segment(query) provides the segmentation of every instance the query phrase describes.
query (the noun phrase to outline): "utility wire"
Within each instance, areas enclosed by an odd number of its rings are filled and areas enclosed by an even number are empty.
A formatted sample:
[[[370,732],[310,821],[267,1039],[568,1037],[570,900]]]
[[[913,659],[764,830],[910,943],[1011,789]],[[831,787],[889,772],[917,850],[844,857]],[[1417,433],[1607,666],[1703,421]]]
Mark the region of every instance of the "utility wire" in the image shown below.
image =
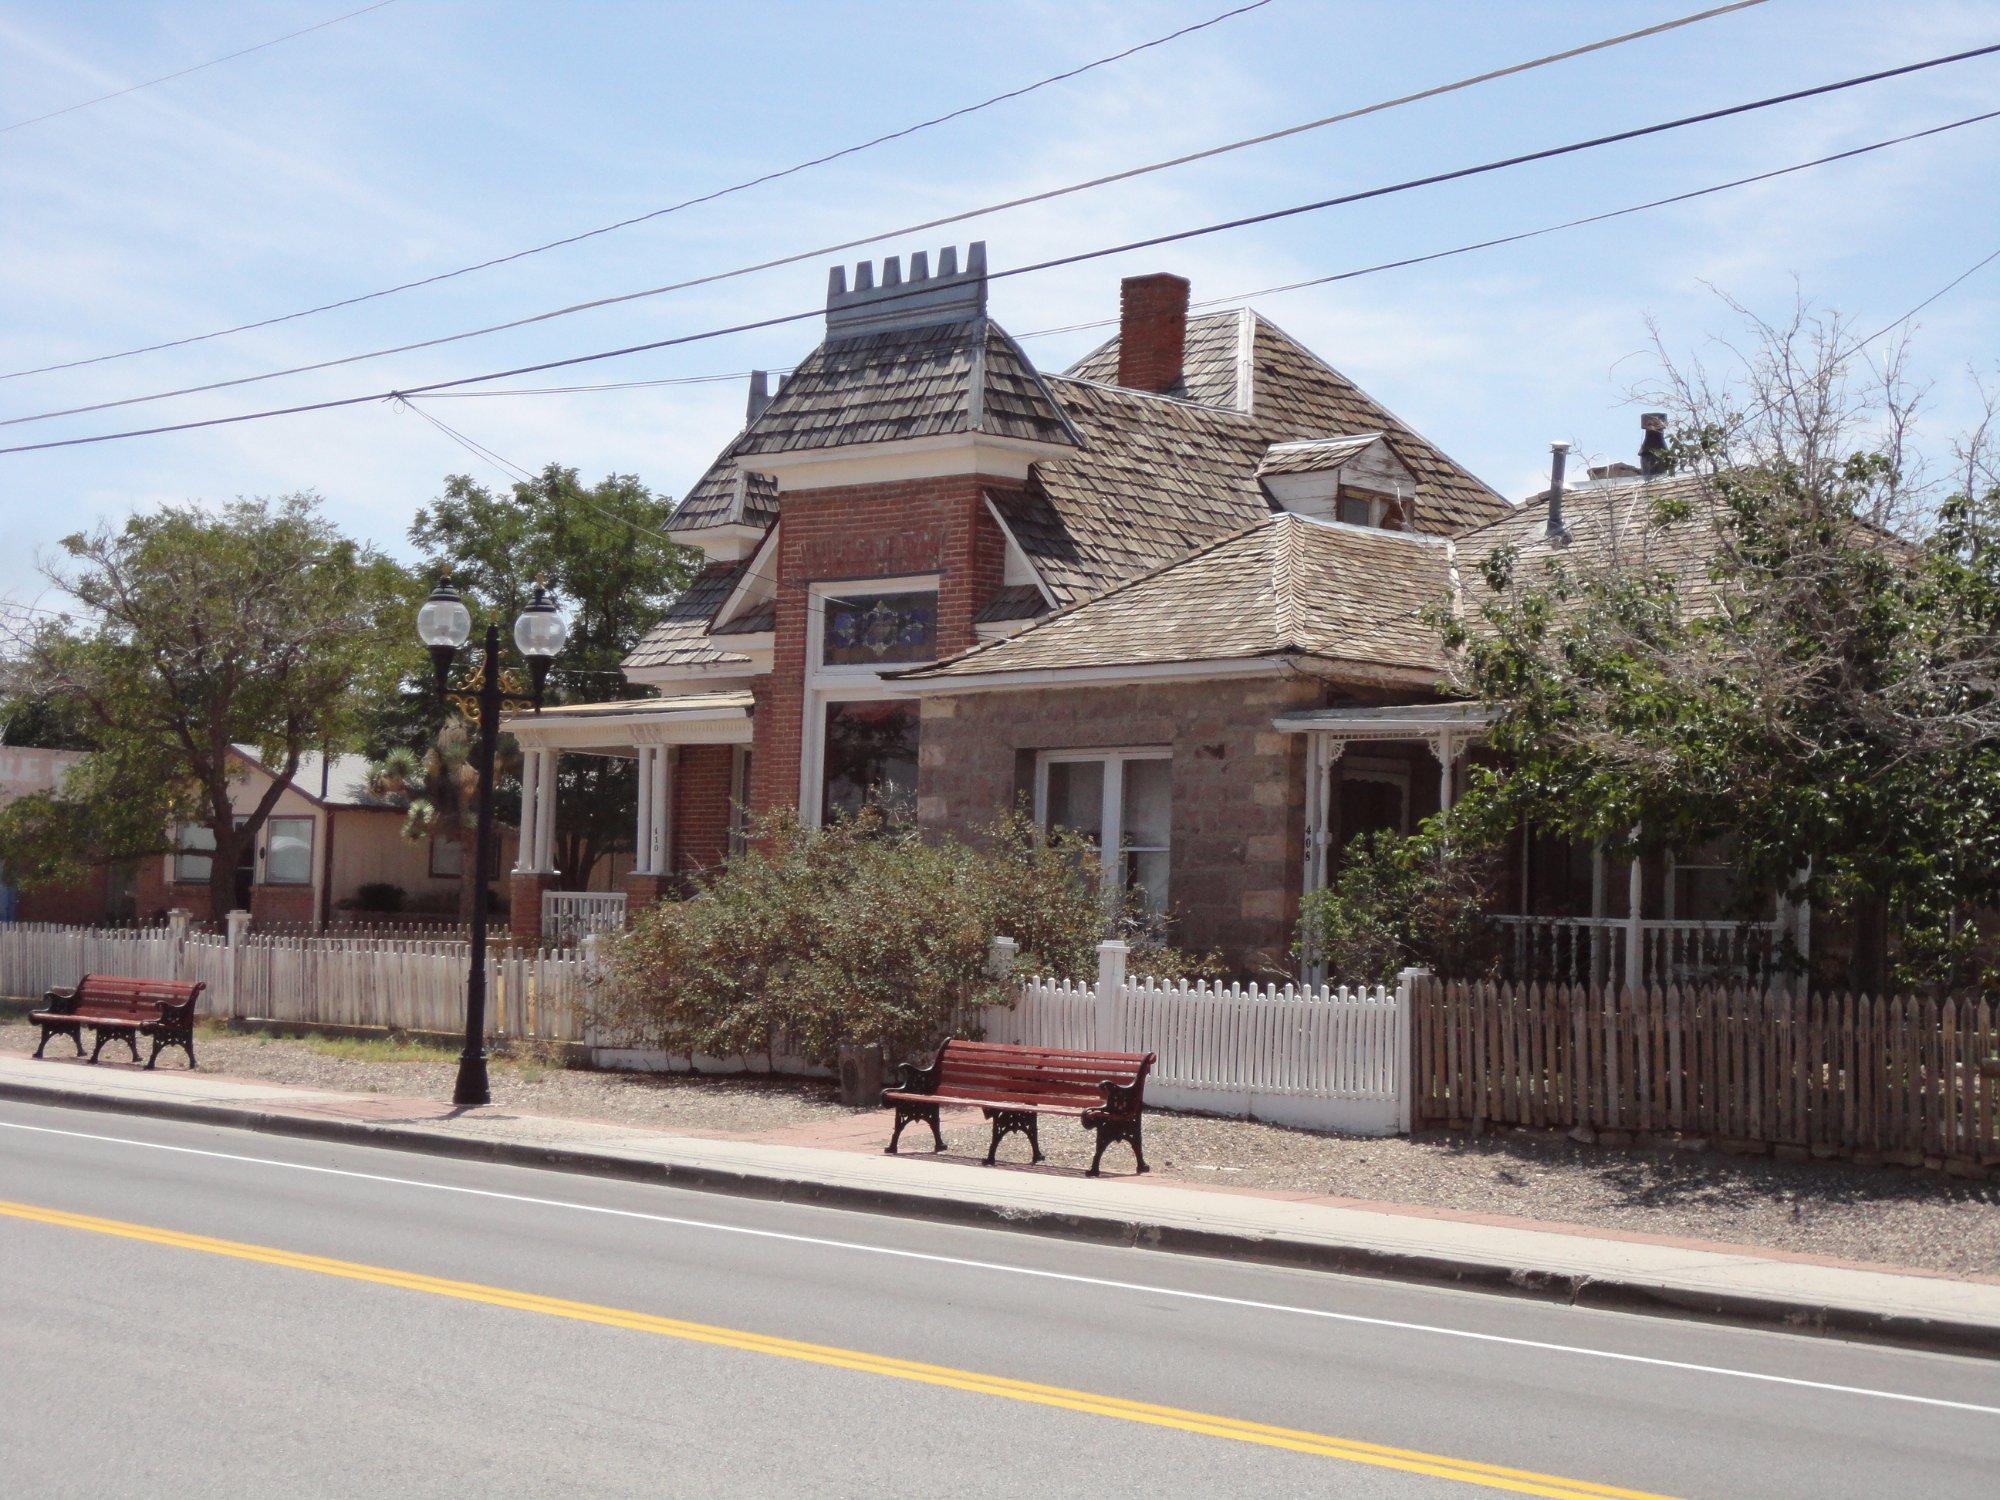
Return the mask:
[[[1191,304],[1191,311],[1231,305],[1464,255],[1693,200],[1864,155],[2000,117],[1996,110],[1717,184],[1532,229],[1415,256],[1206,299]],[[756,372],[745,370],[702,375],[574,385],[432,392],[428,399],[462,399],[608,392],[743,380]],[[1023,340],[1118,327],[1119,319],[1107,318],[1027,331],[1013,336]],[[790,367],[776,367],[763,372],[772,375],[787,374]]]
[[[1765,0],[1738,0],[1650,27],[1621,34],[1440,85],[1217,146],[985,206],[648,289],[596,299],[465,332],[249,379],[273,378],[499,332],[584,311],[729,280],[1062,197],[1208,159],[1442,95],[1684,27],[1760,3]],[[0,381],[51,372],[182,346],[295,319],[459,275],[569,241],[556,243],[390,288],[259,321],[110,354],[0,374]],[[730,193],[752,184],[746,183],[721,191]],[[656,212],[674,212],[686,203]],[[799,171],[813,163],[786,170]]]
[[[382,400],[436,395],[456,388],[673,347],[821,317],[824,309],[815,308],[655,341],[411,387],[205,419],[0,448],[0,455],[60,448],[225,425],[314,411],[342,408]],[[1243,224],[1303,212],[1349,199],[1335,199],[1217,225],[1211,225],[992,272],[991,280],[1012,277],[1114,255],[1136,247],[1204,235]],[[1926,131],[1823,158],[1827,161],[1847,158],[1903,140],[1957,128],[1995,117],[1993,111]],[[1452,251],[1441,252],[1315,279],[1317,283],[1345,279],[1478,248],[1471,245]],[[915,288],[880,297],[884,303],[923,293],[921,284]],[[1657,205],[1649,203],[1591,218],[1607,218]],[[1659,200],[1660,205],[1702,195],[1698,191]],[[1740,180],[1746,182],[1762,180],[1773,173]],[[1818,163],[1803,163],[1783,171],[1795,170]],[[1974,266],[1958,279],[1962,280],[1981,267]],[[1491,243],[1504,243],[1516,237],[1509,236]],[[1563,226],[1548,226],[1550,232]]]
[[[1918,62],[1598,136],[1305,203],[1129,241],[1102,249],[1058,257],[991,274],[996,280],[1219,233],[1495,172],[1731,117],[1999,52],[2000,42]],[[6,427],[238,387],[446,344],[583,310],[654,295],[672,288],[659,288],[576,305],[508,323],[307,365],[149,394],[35,413],[0,421]],[[816,310],[744,322],[701,334],[686,335],[578,358],[542,362],[499,374],[410,388],[410,394],[500,378],[769,327],[822,315]],[[927,293],[919,283],[913,289],[881,296],[881,302]]]
[[[1999,118],[2000,110],[1993,110],[1779,168],[1676,194],[1439,251],[1195,302],[1191,310],[1200,310],[1320,286],[1459,256],[1665,207],[1767,181]],[[1111,318],[1035,330],[1016,335],[1023,339],[1117,327],[1119,319]]]
[[[39,115],[0,126],[1,134],[49,120],[193,74],[339,24],[393,4],[396,0],[376,0],[373,4],[194,65]]]
[[[1066,70],[896,130],[637,215],[464,266],[291,312],[203,333],[108,354],[0,374],[1,381],[133,357],[267,327],[374,300],[481,271],[624,229],[777,181],[1024,96],[1213,27],[1266,6],[1272,0],[1251,0],[1230,10]]]

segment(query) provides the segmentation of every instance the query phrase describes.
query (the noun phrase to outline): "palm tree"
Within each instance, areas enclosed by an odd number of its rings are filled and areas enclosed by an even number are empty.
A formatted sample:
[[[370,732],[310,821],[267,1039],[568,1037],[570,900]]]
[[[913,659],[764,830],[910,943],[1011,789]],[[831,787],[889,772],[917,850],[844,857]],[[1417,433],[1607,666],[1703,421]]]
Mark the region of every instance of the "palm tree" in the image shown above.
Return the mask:
[[[398,746],[369,766],[365,785],[370,795],[407,812],[402,835],[413,842],[438,838],[457,845],[461,851],[458,904],[460,918],[470,918],[476,873],[474,856],[477,773],[469,755],[470,740],[462,725],[447,722],[429,748],[422,753]]]

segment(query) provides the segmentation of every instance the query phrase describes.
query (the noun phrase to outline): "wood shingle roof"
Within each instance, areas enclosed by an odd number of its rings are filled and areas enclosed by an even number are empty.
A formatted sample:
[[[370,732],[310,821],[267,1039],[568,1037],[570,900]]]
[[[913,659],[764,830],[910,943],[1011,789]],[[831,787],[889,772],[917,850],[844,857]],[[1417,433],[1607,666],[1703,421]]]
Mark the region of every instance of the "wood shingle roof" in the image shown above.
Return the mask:
[[[1020,634],[899,675],[911,681],[936,681],[1000,673],[1252,658],[1284,655],[1441,671],[1445,663],[1439,638],[1420,618],[1425,607],[1447,602],[1451,577],[1447,545],[1421,536],[1320,522],[1287,513],[1270,516],[1033,624]]]

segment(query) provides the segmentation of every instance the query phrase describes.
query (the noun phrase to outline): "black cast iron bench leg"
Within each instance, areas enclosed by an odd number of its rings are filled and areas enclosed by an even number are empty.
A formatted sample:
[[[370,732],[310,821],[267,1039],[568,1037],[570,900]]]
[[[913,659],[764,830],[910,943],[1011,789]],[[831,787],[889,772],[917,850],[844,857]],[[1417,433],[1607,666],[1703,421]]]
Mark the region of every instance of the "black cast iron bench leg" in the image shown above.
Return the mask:
[[[1003,1137],[1010,1133],[1020,1133],[1025,1135],[1031,1148],[1031,1164],[1039,1164],[1044,1158],[1038,1141],[1038,1116],[1030,1111],[988,1110],[987,1115],[992,1122],[992,1133],[985,1164],[994,1166],[998,1149]]]
[[[896,1107],[896,1118],[890,1143],[885,1149],[885,1154],[896,1154],[901,1134],[909,1123],[921,1121],[929,1125],[934,1137],[934,1154],[944,1151],[944,1144],[941,1133],[938,1106],[934,1104],[912,1104],[897,1102]],[[189,1054],[192,1063],[191,1048]]]

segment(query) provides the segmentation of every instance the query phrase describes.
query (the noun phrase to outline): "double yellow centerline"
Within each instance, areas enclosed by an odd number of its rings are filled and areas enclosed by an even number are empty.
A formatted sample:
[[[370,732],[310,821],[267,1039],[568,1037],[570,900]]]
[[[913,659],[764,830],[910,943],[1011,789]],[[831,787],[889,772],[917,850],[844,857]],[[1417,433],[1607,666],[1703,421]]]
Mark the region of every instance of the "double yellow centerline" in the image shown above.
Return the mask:
[[[0,1216],[456,1299],[766,1355],[1295,1452],[1559,1500],[1662,1500],[1649,1493],[958,1369],[501,1288],[1,1200]]]

